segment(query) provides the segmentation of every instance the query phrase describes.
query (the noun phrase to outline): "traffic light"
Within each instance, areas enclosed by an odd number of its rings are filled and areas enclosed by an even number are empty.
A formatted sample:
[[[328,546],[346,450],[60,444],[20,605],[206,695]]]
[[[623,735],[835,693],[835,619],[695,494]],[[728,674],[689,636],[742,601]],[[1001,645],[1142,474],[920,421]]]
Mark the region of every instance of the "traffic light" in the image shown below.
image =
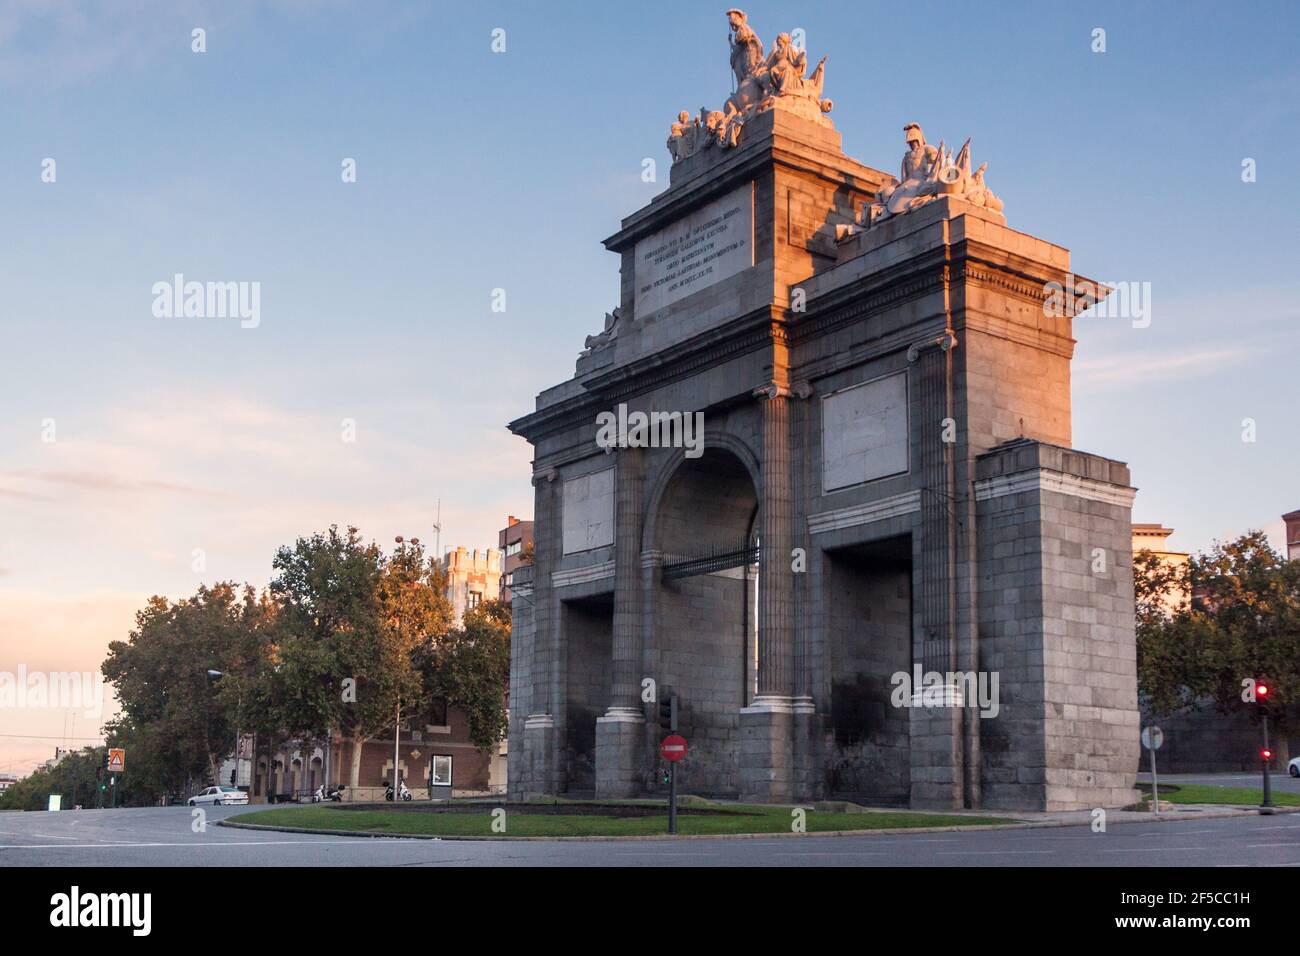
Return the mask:
[[[1260,755],[1262,760],[1266,762],[1272,761],[1273,753],[1271,749],[1266,748],[1261,750]]]
[[[1271,691],[1266,682],[1261,681],[1256,684],[1255,691],[1256,701],[1261,704],[1266,703]]]
[[[678,699],[674,694],[658,702],[659,720],[659,727],[668,732],[674,732],[678,729],[677,724],[678,709],[677,704]]]

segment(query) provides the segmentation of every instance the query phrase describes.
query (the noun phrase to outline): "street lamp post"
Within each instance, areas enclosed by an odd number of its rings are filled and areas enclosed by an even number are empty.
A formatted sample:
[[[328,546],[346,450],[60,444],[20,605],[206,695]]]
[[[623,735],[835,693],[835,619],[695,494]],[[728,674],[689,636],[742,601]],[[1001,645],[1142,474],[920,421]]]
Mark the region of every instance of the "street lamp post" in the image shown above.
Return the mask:
[[[393,771],[393,798],[395,804],[401,802],[399,762],[400,752],[400,734],[401,692],[399,684],[396,695],[395,708],[394,748]],[[398,587],[397,606],[398,645],[401,645],[404,603],[404,592],[399,581]],[[405,538],[400,535],[395,537],[395,542],[404,553],[405,547]],[[413,546],[419,546],[419,538],[411,538],[409,543]]]

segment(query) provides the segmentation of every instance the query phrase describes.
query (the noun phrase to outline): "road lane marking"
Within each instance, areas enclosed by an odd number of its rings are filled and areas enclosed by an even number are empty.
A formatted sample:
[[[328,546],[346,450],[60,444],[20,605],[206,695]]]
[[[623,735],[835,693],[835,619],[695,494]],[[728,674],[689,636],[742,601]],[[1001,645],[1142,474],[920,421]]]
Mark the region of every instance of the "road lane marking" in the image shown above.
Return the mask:
[[[1051,849],[989,849],[940,849],[939,856],[1049,856],[1056,852]]]
[[[1123,852],[1157,853],[1162,852],[1189,851],[1208,851],[1215,848],[1203,847],[1136,847],[1132,848],[1107,848],[1102,851],[1114,853]]]
[[[273,841],[252,841],[233,843],[200,842],[172,843],[151,842],[147,843],[120,843],[66,844],[40,844],[0,845],[0,849],[68,849],[101,848],[123,849],[128,848],[193,847],[210,848],[235,848],[253,846],[289,845],[306,846],[333,845],[348,845],[361,846],[367,843],[354,839],[338,840],[295,840]],[[381,841],[371,841],[370,845],[379,845]],[[399,839],[384,842],[403,842]]]

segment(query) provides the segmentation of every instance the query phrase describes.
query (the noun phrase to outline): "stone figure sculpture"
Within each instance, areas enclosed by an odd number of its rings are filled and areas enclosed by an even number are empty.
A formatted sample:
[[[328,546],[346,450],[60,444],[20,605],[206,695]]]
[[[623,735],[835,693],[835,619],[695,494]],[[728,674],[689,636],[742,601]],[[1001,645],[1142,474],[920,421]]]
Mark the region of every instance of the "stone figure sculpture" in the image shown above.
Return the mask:
[[[682,116],[671,127],[667,146],[674,163],[710,146],[731,147],[738,145],[744,123],[757,114],[772,109],[783,109],[824,125],[831,125],[826,115],[832,108],[832,102],[822,97],[825,63],[824,57],[811,76],[806,76],[807,53],[795,46],[790,33],[780,33],[766,58],[762,43],[742,10],[728,9],[730,61],[737,88],[720,111],[701,110],[701,117],[688,127]]]
[[[971,172],[971,139],[967,139],[955,159],[950,151],[945,150],[943,140],[937,148],[926,143],[923,132],[918,124],[910,123],[904,129],[908,149],[901,163],[901,181],[892,177],[883,184],[873,203],[864,208],[858,226],[874,225],[927,203],[943,195],[953,196],[974,205],[1000,213],[1004,205],[988,188],[984,181],[987,163],[981,165],[975,172]],[[847,230],[846,235],[857,230]]]
[[[612,312],[607,312],[605,315],[603,331],[594,335],[588,335],[585,340],[585,351],[579,357],[584,357],[594,351],[607,347],[617,337],[618,329],[618,324],[621,318],[620,307],[615,307]]]

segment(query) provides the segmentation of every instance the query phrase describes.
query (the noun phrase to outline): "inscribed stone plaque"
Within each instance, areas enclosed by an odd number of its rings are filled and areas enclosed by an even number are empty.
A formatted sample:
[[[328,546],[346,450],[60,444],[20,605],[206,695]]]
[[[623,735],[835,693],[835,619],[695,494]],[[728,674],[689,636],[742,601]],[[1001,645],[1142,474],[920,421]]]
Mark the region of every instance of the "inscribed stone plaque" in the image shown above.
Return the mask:
[[[829,491],[908,471],[909,463],[907,388],[907,374],[900,372],[874,381],[850,387],[826,396],[823,402],[822,438],[823,460],[823,490]]]
[[[590,474],[568,479],[563,482],[562,547],[565,554],[580,552],[612,544],[614,523],[614,469],[604,469]]]
[[[635,248],[635,315],[640,319],[686,296],[753,266],[753,186],[748,183],[727,195],[709,203],[663,229],[638,241]]]

